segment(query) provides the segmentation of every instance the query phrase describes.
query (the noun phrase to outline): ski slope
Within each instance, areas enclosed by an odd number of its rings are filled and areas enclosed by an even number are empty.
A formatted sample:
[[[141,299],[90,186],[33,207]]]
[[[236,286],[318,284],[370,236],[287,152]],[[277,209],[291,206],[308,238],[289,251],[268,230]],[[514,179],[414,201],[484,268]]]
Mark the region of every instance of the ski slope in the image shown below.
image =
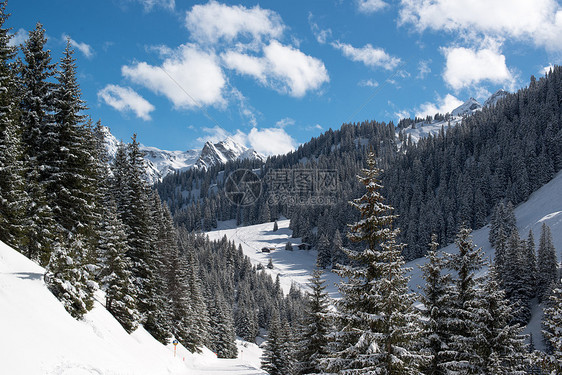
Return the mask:
[[[303,290],[308,290],[308,284],[316,263],[317,250],[298,250],[297,246],[302,243],[301,238],[291,238],[292,231],[289,227],[289,219],[281,218],[278,222],[278,231],[273,231],[274,222],[242,227],[236,227],[235,220],[220,222],[217,229],[206,233],[211,240],[218,240],[225,236],[237,245],[241,245],[244,253],[248,257],[253,265],[261,264],[274,279],[279,275],[281,287],[287,294],[293,282]],[[328,270],[325,275],[327,291],[332,297],[337,295],[337,289],[335,284],[340,278]],[[290,251],[285,250],[285,246],[288,241],[292,243],[294,250]],[[276,248],[269,253],[265,253],[260,250],[264,247]],[[266,266],[271,258],[274,267],[271,271]]]
[[[201,354],[192,354],[179,344],[175,357],[173,345],[164,346],[153,338],[141,327],[129,335],[104,307],[104,294],[98,291],[94,308],[81,321],[77,321],[68,314],[61,304],[49,291],[43,281],[44,269],[0,241],[0,374],[13,375],[80,375],[87,374],[122,375],[126,374],[145,375],[216,374],[249,375],[266,374],[259,369],[261,350],[257,345],[238,341],[240,355],[238,359],[231,360],[217,359],[214,353],[205,348]]]

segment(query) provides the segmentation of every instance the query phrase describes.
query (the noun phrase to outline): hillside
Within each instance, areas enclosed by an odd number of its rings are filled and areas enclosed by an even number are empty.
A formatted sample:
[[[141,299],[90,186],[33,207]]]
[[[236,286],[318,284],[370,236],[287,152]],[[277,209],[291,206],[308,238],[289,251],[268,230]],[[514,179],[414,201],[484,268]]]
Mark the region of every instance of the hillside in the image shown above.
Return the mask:
[[[48,375],[117,374],[151,375],[210,374],[264,374],[259,368],[261,350],[256,345],[238,341],[239,359],[221,360],[206,348],[201,354],[192,354],[179,344],[175,358],[172,344],[165,346],[159,343],[141,327],[129,335],[105,308],[103,293],[97,292],[94,309],[88,313],[82,321],[77,321],[68,314],[62,305],[46,287],[43,278],[45,270],[19,253],[0,242],[0,331],[2,335],[0,342],[0,370],[2,374],[19,375],[42,374]]]
[[[242,227],[237,227],[233,221],[219,223],[219,229],[207,233],[211,239],[219,239],[226,235],[228,239],[242,246],[245,255],[249,257],[253,265],[266,264],[271,257],[275,268],[267,271],[274,277],[279,276],[285,293],[293,282],[306,289],[309,278],[316,262],[317,250],[300,250],[288,251],[284,250],[284,246],[288,240],[295,246],[301,243],[301,238],[291,238],[291,231],[288,227],[289,220],[284,219],[279,221],[279,229],[276,233],[272,231],[273,223],[268,223]],[[530,229],[534,232],[536,239],[544,222],[552,229],[553,242],[558,254],[558,260],[562,259],[562,171],[556,175],[554,179],[532,194],[527,201],[518,206],[515,210],[519,232],[525,237]],[[474,244],[483,249],[488,259],[493,259],[494,253],[488,241],[489,225],[474,231],[472,235]],[[412,267],[410,285],[411,290],[418,291],[418,285],[423,283],[422,275],[419,266],[425,262],[425,258],[420,258],[407,263],[406,267]],[[525,333],[533,332],[537,348],[543,348],[542,343],[535,338],[540,337],[540,320],[542,316],[542,310],[540,306],[535,306],[533,313],[533,317]],[[338,276],[328,271],[326,275],[328,291],[333,298],[338,296],[337,288],[334,284],[339,280]],[[455,245],[450,245],[441,249],[448,252],[455,252]],[[260,251],[264,247],[276,248],[270,253],[264,253]]]

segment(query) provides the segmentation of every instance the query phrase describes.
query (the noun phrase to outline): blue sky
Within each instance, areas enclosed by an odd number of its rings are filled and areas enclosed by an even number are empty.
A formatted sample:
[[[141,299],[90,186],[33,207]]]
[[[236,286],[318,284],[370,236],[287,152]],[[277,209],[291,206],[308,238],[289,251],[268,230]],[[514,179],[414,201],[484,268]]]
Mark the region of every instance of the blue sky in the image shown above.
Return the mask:
[[[7,22],[16,34],[13,43],[21,43],[38,20],[45,27],[54,61],[59,61],[67,35],[75,47],[82,93],[89,106],[88,115],[110,127],[114,136],[127,141],[134,132],[142,144],[170,150],[183,150],[200,147],[205,140],[217,141],[229,136],[267,155],[285,152],[331,128],[338,129],[342,123],[369,120],[397,122],[398,118],[450,111],[471,96],[481,101],[500,88],[513,91],[527,84],[531,75],[542,76],[545,68],[560,63],[562,56],[562,7],[555,0],[350,0],[209,2],[170,0],[112,0],[90,1],[56,0],[10,0],[7,9],[13,14]]]

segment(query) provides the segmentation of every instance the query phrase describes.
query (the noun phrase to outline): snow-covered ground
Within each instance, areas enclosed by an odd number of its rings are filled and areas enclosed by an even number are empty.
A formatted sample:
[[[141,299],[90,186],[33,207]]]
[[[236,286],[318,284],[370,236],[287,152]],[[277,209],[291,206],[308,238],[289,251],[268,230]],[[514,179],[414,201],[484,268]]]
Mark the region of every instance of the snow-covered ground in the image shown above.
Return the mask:
[[[267,272],[274,278],[279,274],[281,286],[286,294],[294,281],[302,290],[307,290],[311,275],[316,263],[317,250],[298,250],[297,246],[302,243],[301,238],[291,238],[292,231],[289,227],[289,220],[283,218],[278,221],[278,231],[273,231],[274,222],[242,227],[236,227],[235,220],[220,222],[217,229],[207,233],[211,240],[217,240],[226,235],[229,240],[241,245],[244,253],[250,260],[253,265],[262,264]],[[328,293],[332,296],[337,295],[337,289],[334,284],[339,280],[339,276],[327,271],[325,276]],[[294,250],[290,251],[285,250],[285,246],[288,241],[292,243]],[[261,252],[263,247],[276,248],[269,253]],[[271,271],[266,266],[271,258],[274,267]]]
[[[103,306],[104,298],[102,293],[97,293],[94,309],[88,313],[82,321],[77,321],[69,315],[58,300],[52,295],[43,282],[44,269],[0,241],[0,374],[19,375],[35,375],[132,374],[136,375],[185,374],[231,374],[235,375],[252,374],[265,374],[259,367],[261,351],[256,345],[238,341],[240,356],[234,360],[217,359],[213,352],[206,349],[200,354],[192,354],[179,344],[175,357],[173,345],[163,346],[141,327],[129,335]]]

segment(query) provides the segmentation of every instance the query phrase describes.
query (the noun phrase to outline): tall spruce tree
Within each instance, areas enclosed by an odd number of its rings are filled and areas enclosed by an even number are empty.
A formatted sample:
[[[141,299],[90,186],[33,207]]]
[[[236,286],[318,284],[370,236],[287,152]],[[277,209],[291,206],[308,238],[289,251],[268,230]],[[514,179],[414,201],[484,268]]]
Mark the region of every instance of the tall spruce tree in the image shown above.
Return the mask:
[[[449,314],[452,322],[450,326],[451,333],[447,350],[448,360],[443,366],[448,372],[459,372],[465,374],[479,374],[479,365],[481,361],[475,336],[480,328],[477,323],[479,310],[481,305],[479,289],[483,280],[477,275],[484,265],[483,253],[481,249],[474,246],[470,235],[471,229],[464,227],[459,231],[455,242],[459,252],[450,256],[447,267],[455,271],[456,276],[453,280],[454,290]]]
[[[552,283],[556,281],[558,264],[555,249],[552,242],[552,237],[550,229],[544,222],[541,228],[541,232],[538,249],[537,260],[538,279],[537,282],[537,293],[540,301],[546,299],[548,291]]]
[[[25,189],[24,176],[25,170],[21,123],[19,105],[19,86],[17,80],[15,63],[13,62],[17,49],[9,44],[12,38],[10,27],[5,29],[5,24],[10,14],[6,13],[7,1],[0,1],[0,8],[0,240],[17,249],[23,249],[26,240],[24,236],[25,208],[28,204],[27,193]]]
[[[277,309],[275,309],[272,314],[268,329],[267,340],[265,344],[262,358],[261,367],[264,370],[270,375],[290,375],[290,369],[288,368],[290,364],[288,358],[286,357],[285,344],[285,339],[283,335],[283,328],[279,317],[279,313]]]
[[[299,335],[301,339],[298,344],[297,361],[298,359],[297,374],[308,374],[319,373],[323,370],[320,364],[320,359],[324,357],[327,353],[328,335],[331,330],[331,326],[328,319],[328,313],[329,301],[324,280],[323,279],[323,273],[320,269],[316,269],[313,273],[310,283],[311,292],[307,292],[307,307],[305,311],[305,315]]]
[[[364,250],[346,250],[352,264],[343,267],[336,272],[344,279],[339,287],[342,297],[337,304],[338,309],[335,315],[338,330],[332,334],[335,339],[332,350],[322,362],[327,372],[346,374],[418,374],[422,358],[415,348],[415,344],[420,334],[419,313],[413,306],[416,296],[408,291],[408,279],[405,274],[404,260],[401,254],[403,245],[396,243],[397,229],[392,229],[391,225],[396,216],[391,214],[392,207],[384,203],[380,191],[382,187],[378,179],[381,170],[376,167],[375,155],[370,153],[367,162],[367,168],[363,170],[359,180],[365,186],[366,192],[362,197],[354,200],[352,204],[361,213],[361,220],[351,225],[349,239],[358,242],[363,242],[366,246]]]
[[[545,374],[558,374],[562,373],[562,333],[560,327],[562,327],[562,289],[558,283],[549,297],[548,306],[544,309],[543,326],[543,333],[548,349],[547,353],[541,352],[535,353],[535,363],[541,367]]]
[[[54,239],[59,230],[53,217],[46,192],[45,179],[53,170],[54,166],[46,164],[47,156],[56,146],[54,111],[54,91],[55,86],[52,81],[55,65],[51,63],[50,51],[44,49],[47,41],[44,28],[38,22],[35,29],[29,32],[29,37],[22,47],[23,55],[23,61],[19,61],[19,69],[21,88],[21,100],[20,104],[22,127],[22,136],[25,154],[27,188],[29,199],[26,209],[25,233],[26,241],[24,252],[29,258],[38,261],[41,265],[46,266],[50,259]]]
[[[451,333],[449,329],[451,322],[450,315],[452,287],[452,279],[450,274],[442,271],[447,262],[443,257],[438,255],[437,250],[439,245],[437,242],[437,237],[434,233],[430,246],[430,250],[426,255],[427,263],[421,266],[425,283],[422,289],[421,302],[424,306],[422,312],[424,327],[422,338],[422,342],[423,350],[427,352],[429,356],[429,361],[423,365],[423,374],[434,375],[446,374],[445,363],[449,360],[448,356],[448,348]]]

